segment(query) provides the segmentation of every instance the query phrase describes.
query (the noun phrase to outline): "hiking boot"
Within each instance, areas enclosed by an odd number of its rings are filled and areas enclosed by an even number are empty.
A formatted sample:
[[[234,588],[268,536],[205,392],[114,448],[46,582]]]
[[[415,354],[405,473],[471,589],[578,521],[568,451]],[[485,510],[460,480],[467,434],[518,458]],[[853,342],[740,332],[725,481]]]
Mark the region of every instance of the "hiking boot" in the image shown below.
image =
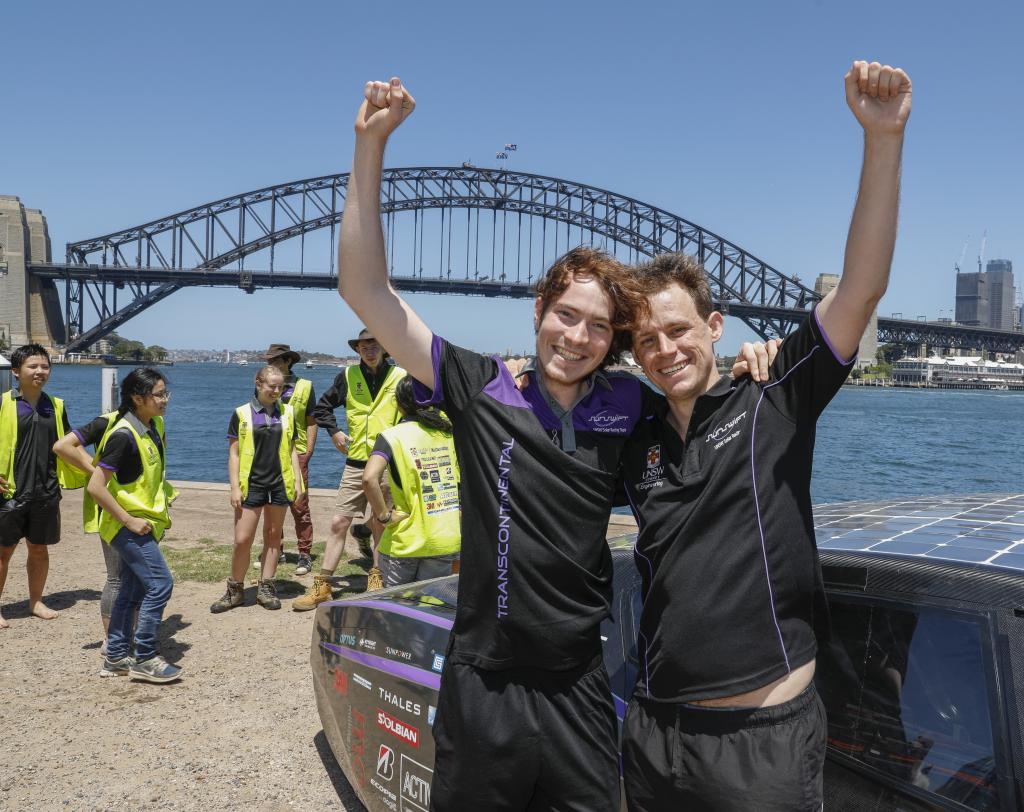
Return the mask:
[[[359,552],[363,558],[372,558],[372,544],[371,546],[372,533],[371,529],[367,523],[356,523],[351,526],[351,533],[356,539]]]
[[[244,604],[244,586],[243,582],[228,578],[226,592],[222,597],[211,605],[210,610],[213,613],[220,613]]]
[[[368,572],[367,581],[367,591],[373,591],[382,589],[384,587],[381,570],[376,567],[372,567]]]
[[[167,663],[159,654],[144,661],[133,663],[129,670],[129,677],[134,680],[139,680],[154,683],[166,683],[180,678],[184,669]]]
[[[100,677],[115,677],[128,675],[130,668],[136,664],[134,658],[130,656],[126,656],[117,660],[111,660],[104,656],[101,670],[99,674]]]
[[[299,553],[298,559],[295,570],[295,575],[299,576],[308,574],[312,569],[311,555]]]
[[[270,610],[276,610],[281,608],[281,603],[276,594],[276,589],[273,579],[259,580],[256,597],[257,603],[264,608]]]
[[[319,604],[332,598],[332,592],[330,584],[324,576],[318,575],[314,577],[313,584],[308,588],[306,593],[293,601],[292,608],[295,611],[307,611],[315,609]]]

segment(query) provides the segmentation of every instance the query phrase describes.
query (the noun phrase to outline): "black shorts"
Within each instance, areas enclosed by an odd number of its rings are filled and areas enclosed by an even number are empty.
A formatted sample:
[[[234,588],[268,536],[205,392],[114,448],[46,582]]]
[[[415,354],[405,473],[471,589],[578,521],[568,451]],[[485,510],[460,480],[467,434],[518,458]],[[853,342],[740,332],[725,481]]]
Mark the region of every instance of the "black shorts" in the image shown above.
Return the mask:
[[[796,698],[778,706],[750,709],[721,709],[682,704],[657,703],[634,698],[628,707],[623,732],[623,763],[625,788],[629,812],[654,812],[690,809],[711,812],[797,812],[821,810],[823,802],[823,772],[827,726],[824,706],[812,684]]]
[[[459,663],[446,664],[442,678],[433,732],[436,754],[430,806],[434,812],[499,811],[617,812],[620,808],[620,786],[616,742],[617,726],[607,674],[599,657],[593,662],[568,672],[546,672],[533,669],[487,671]]]
[[[16,498],[0,501],[0,546],[13,547],[23,538],[33,544],[44,545],[53,545],[60,541],[61,534],[60,497],[23,501]]]
[[[283,483],[279,483],[271,487],[249,486],[246,497],[242,503],[242,507],[259,508],[268,504],[278,506],[287,506],[291,503],[287,496]]]

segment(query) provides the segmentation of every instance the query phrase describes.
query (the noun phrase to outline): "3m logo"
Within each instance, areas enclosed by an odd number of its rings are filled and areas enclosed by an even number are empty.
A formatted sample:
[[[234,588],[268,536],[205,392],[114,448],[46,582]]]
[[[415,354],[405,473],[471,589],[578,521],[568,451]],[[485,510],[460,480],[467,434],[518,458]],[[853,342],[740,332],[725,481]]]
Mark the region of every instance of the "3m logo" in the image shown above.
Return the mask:
[[[378,708],[377,717],[377,723],[379,727],[412,746],[418,748],[419,744],[419,733],[418,729],[409,725],[394,717],[382,710]]]
[[[390,781],[394,778],[395,755],[394,751],[386,745],[381,744],[379,749],[376,772],[380,777],[386,781]]]
[[[430,790],[433,771],[425,766],[403,754],[401,758],[401,778],[400,795],[402,802],[402,809],[411,812],[427,812],[430,805]]]
[[[661,449],[659,444],[649,448],[647,454],[647,467],[650,468],[660,465],[661,459]]]

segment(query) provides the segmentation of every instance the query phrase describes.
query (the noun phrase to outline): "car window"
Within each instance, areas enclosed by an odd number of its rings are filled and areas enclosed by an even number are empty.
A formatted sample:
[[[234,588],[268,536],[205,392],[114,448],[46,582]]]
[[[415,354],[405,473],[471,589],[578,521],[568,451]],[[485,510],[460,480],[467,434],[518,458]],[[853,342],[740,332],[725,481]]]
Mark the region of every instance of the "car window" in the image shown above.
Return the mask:
[[[979,810],[1000,809],[999,783],[991,718],[983,619],[933,608],[906,608],[843,600],[832,596],[832,640],[822,646],[816,683],[828,709],[829,746],[853,759],[915,787]]]

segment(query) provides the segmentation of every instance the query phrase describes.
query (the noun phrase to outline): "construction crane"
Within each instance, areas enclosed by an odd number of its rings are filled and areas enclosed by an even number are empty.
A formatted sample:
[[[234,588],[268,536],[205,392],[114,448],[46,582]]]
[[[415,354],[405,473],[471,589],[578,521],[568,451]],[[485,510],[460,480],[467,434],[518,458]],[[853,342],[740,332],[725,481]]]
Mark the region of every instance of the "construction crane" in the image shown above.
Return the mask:
[[[955,270],[958,275],[961,273],[961,266],[964,261],[966,253],[970,238],[970,234],[965,240],[959,259],[954,265]]]
[[[980,274],[983,270],[983,261],[984,253],[986,245],[987,237],[987,228],[983,233],[983,237],[981,243],[980,250],[978,258],[978,271]]]

